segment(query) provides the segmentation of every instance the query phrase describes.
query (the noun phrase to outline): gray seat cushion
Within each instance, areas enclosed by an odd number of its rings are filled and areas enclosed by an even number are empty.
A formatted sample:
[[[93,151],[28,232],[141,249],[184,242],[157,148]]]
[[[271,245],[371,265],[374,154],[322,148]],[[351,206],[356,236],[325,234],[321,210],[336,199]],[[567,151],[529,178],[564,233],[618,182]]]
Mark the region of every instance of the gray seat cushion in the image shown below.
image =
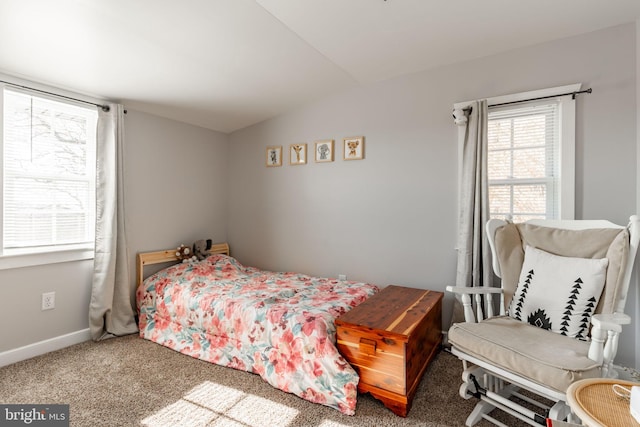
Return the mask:
[[[588,358],[589,343],[571,338],[539,328],[506,316],[497,316],[478,323],[456,323],[449,329],[448,340],[454,347],[491,364],[502,367],[506,370],[520,375],[540,384],[548,386],[560,392],[564,393],[570,384],[580,379],[600,377],[600,365]]]

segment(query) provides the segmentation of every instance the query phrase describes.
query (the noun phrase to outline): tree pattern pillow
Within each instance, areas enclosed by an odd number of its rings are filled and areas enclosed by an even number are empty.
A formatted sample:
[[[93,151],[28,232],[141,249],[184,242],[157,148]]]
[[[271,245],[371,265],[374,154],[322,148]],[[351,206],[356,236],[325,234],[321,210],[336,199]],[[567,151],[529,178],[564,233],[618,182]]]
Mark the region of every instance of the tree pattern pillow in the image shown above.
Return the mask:
[[[604,288],[608,259],[589,259],[558,256],[527,245],[525,249],[525,256],[517,287],[507,312],[511,317],[560,334],[587,341],[590,321]]]

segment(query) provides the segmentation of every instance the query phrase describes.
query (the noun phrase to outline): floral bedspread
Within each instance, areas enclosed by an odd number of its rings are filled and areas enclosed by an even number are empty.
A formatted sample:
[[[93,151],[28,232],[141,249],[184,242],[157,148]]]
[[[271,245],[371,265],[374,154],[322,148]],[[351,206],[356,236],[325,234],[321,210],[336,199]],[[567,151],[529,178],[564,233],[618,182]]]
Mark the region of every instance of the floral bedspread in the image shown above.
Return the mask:
[[[234,258],[224,255],[212,255],[200,262],[177,264],[150,276],[137,291],[140,333],[142,337],[196,358],[222,365],[259,374],[266,381],[277,388],[294,394],[312,402],[327,405],[349,415],[355,414],[358,375],[338,352],[336,346],[334,319],[359,304],[379,290],[375,285],[312,277],[295,273],[274,273],[243,266]]]

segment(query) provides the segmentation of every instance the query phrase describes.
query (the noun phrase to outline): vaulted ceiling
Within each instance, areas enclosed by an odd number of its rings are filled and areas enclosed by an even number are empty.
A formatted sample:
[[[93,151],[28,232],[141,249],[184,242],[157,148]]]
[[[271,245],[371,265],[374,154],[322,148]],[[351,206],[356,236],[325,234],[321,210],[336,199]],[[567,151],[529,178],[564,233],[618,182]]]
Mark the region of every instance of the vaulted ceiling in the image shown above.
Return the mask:
[[[640,17],[640,0],[213,0],[0,0],[0,72],[102,98],[124,103],[127,107],[223,132],[230,132],[264,120],[338,91],[432,68],[634,21]]]

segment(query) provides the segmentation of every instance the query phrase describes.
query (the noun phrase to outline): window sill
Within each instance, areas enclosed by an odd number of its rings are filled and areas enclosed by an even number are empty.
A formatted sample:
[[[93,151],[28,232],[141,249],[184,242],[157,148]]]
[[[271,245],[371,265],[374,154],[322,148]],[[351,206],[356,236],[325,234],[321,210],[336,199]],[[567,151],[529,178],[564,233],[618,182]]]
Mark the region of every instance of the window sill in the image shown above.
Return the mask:
[[[94,251],[91,247],[74,249],[54,251],[51,250],[39,252],[6,254],[0,256],[0,270],[28,267],[42,265],[68,262],[92,259],[94,258]]]

